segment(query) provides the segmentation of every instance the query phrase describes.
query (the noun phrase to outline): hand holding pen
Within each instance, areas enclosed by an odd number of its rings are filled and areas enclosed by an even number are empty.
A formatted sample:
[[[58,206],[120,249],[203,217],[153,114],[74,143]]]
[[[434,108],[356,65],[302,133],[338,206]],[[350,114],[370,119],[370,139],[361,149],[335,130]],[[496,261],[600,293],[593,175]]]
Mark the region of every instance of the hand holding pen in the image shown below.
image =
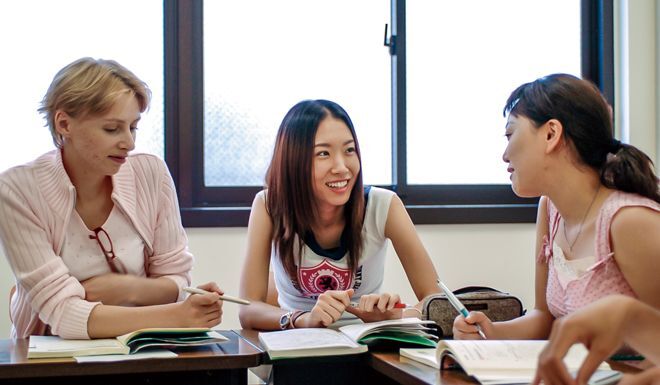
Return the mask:
[[[249,305],[250,303],[249,301],[244,299],[223,294],[224,295],[219,295],[219,299],[225,301],[239,304],[244,305]],[[184,287],[182,290],[191,294],[208,294],[209,292],[203,289],[192,287]]]
[[[404,309],[408,306],[401,302],[400,296],[398,294],[390,293],[373,293],[363,295],[359,298],[359,302],[351,302],[350,306],[367,312],[376,311],[384,312],[396,309]]]
[[[398,294],[388,293],[374,293],[360,296],[359,302],[351,302],[346,311],[355,315],[365,322],[372,322],[390,319],[395,319],[402,318],[403,314],[402,310],[406,309],[410,307],[401,301]]]
[[[469,313],[465,306],[461,303],[451,290],[443,283],[438,279],[438,284],[444,292],[452,306],[456,309],[463,318],[467,318],[469,315]],[[484,340],[487,339],[484,333],[479,324],[474,324],[476,327],[479,334]]]

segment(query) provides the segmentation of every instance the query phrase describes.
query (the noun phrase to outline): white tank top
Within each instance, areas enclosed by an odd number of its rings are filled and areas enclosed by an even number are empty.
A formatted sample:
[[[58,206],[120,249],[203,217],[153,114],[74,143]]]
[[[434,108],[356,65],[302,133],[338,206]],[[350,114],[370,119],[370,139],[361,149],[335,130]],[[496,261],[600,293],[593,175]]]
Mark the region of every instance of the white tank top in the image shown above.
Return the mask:
[[[319,250],[326,255],[333,250],[320,250],[318,245],[304,245],[300,264],[297,268],[299,285],[294,285],[283,267],[276,249],[272,245],[271,263],[278,292],[278,301],[281,308],[291,310],[311,310],[320,294],[328,290],[346,290],[351,288],[355,289],[353,300],[358,300],[360,296],[379,292],[382,286],[387,245],[387,239],[384,234],[390,203],[394,193],[388,190],[372,187],[369,192],[363,227],[363,251],[358,263],[358,267],[355,275],[351,274],[348,268],[346,255],[338,256],[338,261],[318,254]],[[295,260],[298,260],[298,251],[294,248]],[[352,315],[345,313],[347,317]]]
[[[74,210],[66,230],[65,239],[61,253],[61,257],[68,268],[70,274],[78,280],[83,281],[95,276],[112,272],[97,241],[88,237],[95,233],[87,228],[79,214]],[[130,275],[145,276],[144,265],[144,244],[141,238],[130,222],[115,205],[105,223],[101,226],[108,234],[112,242],[115,255],[123,264]]]

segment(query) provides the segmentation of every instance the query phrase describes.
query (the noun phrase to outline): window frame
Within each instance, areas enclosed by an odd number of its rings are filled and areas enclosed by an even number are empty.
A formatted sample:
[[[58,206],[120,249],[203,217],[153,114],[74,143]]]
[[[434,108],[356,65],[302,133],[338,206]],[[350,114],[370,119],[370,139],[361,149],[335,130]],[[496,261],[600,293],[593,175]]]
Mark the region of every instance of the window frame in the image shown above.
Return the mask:
[[[204,161],[203,0],[164,0],[165,82],[165,158],[177,188],[182,219],[184,227],[245,227],[248,222],[252,198],[263,186],[217,187],[204,187]],[[380,186],[395,191],[402,200],[414,223],[420,224],[493,223],[529,223],[535,221],[538,199],[518,198],[512,191],[510,185],[477,184],[471,185],[406,185],[406,109],[405,0],[391,0],[391,35],[388,40],[392,64],[392,185]],[[613,0],[581,0],[581,16],[582,76],[595,82],[613,106],[614,99]]]

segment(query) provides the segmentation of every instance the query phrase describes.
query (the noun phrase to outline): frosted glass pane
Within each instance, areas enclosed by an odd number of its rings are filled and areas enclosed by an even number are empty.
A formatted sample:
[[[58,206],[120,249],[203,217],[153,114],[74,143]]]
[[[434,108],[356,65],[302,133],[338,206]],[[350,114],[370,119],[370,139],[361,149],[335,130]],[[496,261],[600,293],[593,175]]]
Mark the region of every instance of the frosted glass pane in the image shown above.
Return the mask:
[[[302,99],[330,99],[342,105],[352,118],[361,145],[365,183],[389,183],[391,179],[391,101],[390,59],[387,48],[383,46],[384,24],[390,21],[388,0],[368,1],[337,0],[327,1],[283,0],[215,1],[204,2],[204,157],[205,185],[210,186],[263,185],[266,168],[271,158],[274,138],[280,122],[290,107]]]
[[[498,0],[424,1],[407,1],[407,98],[408,184],[510,184],[509,177],[501,157],[505,147],[503,106],[511,91],[521,84],[551,73],[560,72],[580,75],[580,0]]]
[[[136,151],[152,153],[162,157],[164,140],[163,105],[163,0],[115,0],[109,1],[63,0],[54,1],[38,0],[22,0],[4,4],[0,13],[0,48],[3,58],[0,62],[0,82],[3,90],[0,94],[0,111],[4,119],[0,128],[4,139],[0,141],[0,172],[11,166],[31,161],[44,152],[54,149],[50,133],[37,109],[53,77],[59,69],[79,58],[85,56],[115,60],[128,68],[149,85],[153,93],[153,99],[150,110],[144,114],[138,127]]]

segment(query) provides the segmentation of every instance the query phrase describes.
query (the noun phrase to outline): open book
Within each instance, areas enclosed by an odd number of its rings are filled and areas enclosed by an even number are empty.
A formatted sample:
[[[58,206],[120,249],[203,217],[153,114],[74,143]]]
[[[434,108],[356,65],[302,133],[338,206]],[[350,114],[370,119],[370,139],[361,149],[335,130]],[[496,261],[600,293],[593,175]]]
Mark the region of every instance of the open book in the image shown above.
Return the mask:
[[[308,328],[259,333],[259,340],[272,360],[287,358],[321,356],[352,354],[364,353],[368,350],[367,344],[380,340],[385,340],[408,345],[435,347],[437,337],[430,333],[432,329],[426,325],[433,325],[434,321],[425,321],[415,318],[404,318],[368,323],[354,324],[343,326],[336,330],[320,328]]]
[[[459,366],[468,374],[484,385],[530,383],[533,379],[536,370],[538,357],[547,341],[541,340],[444,340],[439,342],[435,352],[435,361],[432,361],[428,351],[418,352],[411,350],[400,354],[435,367],[448,367],[443,360],[447,359]],[[581,343],[572,346],[566,355],[564,361],[569,371],[576,373],[589,352]],[[604,362],[588,383],[603,385],[620,377],[620,372],[611,370],[608,364]]]
[[[110,339],[75,340],[63,339],[57,336],[30,336],[27,358],[44,358],[71,357],[116,354],[130,354],[148,348],[169,348],[179,346],[192,346],[213,344],[229,340],[222,335],[207,328],[150,328],[142,329]]]

